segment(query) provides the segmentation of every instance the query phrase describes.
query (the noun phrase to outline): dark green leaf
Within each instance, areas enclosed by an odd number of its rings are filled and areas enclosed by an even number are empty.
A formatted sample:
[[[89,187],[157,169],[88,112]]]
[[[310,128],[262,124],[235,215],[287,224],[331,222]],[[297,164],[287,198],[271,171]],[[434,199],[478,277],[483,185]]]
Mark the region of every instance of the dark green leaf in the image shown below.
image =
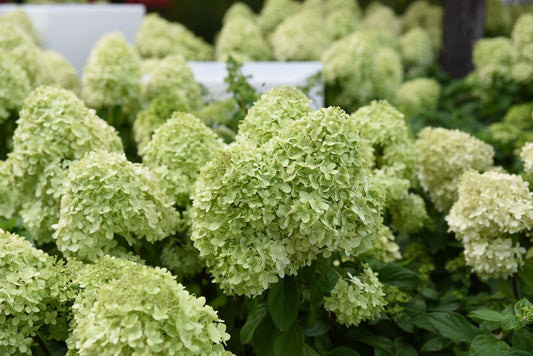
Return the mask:
[[[397,323],[398,327],[407,332],[412,333],[414,330],[414,325],[410,316],[405,313],[398,319]]]
[[[257,328],[263,321],[268,314],[268,308],[265,302],[256,305],[248,315],[247,319],[240,332],[240,338],[242,343],[248,343],[252,340],[254,333]]]
[[[499,312],[487,309],[478,309],[480,310],[475,310],[469,313],[468,316],[469,318],[482,320],[487,321],[502,322],[506,319],[506,315],[503,314]]]
[[[509,315],[506,315],[505,319],[502,323],[502,329],[505,331],[515,329],[522,327],[522,324],[518,318],[513,314]]]
[[[532,352],[531,351],[515,350],[511,349],[512,350],[508,353],[504,355],[506,356],[531,356]]]
[[[421,294],[425,297],[429,299],[434,299],[432,300],[438,299],[439,295],[439,293],[433,288],[425,287],[421,292]]]
[[[523,267],[519,272],[518,270],[518,276],[528,287],[533,288],[533,259],[526,259],[526,260]],[[528,253],[533,250],[529,249]]]
[[[420,352],[431,352],[440,351],[446,348],[451,345],[451,341],[448,339],[441,336],[437,336],[425,342],[421,347]]]
[[[482,334],[475,337],[471,344],[470,353],[471,356],[500,356],[505,355],[509,352],[510,348],[508,344],[502,341],[498,340],[493,336],[489,334]]]
[[[366,344],[375,348],[380,349],[391,355],[393,354],[394,348],[393,344],[391,340],[384,336],[379,336],[374,334],[363,328],[356,328],[348,330],[345,334],[345,337],[348,339]]]
[[[320,335],[322,336],[314,337],[314,345],[316,349],[320,352],[324,353],[328,353],[332,346],[330,337],[326,335]]]
[[[299,323],[294,323],[292,327],[287,331],[278,335],[274,341],[274,352],[275,356],[298,355],[302,355],[304,346],[304,336],[302,330],[298,324]]]
[[[533,333],[523,328],[522,329],[516,330],[513,334],[512,339],[513,349],[518,350],[529,351],[533,350]]]
[[[309,337],[313,337],[322,335],[326,334],[329,330],[330,328],[330,324],[326,321],[321,319],[317,319],[314,324],[309,327],[304,329],[304,335]]]
[[[360,354],[356,351],[354,349],[342,346],[341,347],[337,347],[332,350],[330,355],[333,356],[360,356]]]
[[[444,312],[435,312],[427,314],[429,321],[441,336],[460,341],[471,342],[479,333],[479,329],[469,322],[465,317],[460,314],[451,312],[448,313]]]
[[[293,277],[286,277],[272,287],[268,295],[268,308],[273,321],[279,330],[282,331],[288,330],[294,323],[297,317],[299,300],[297,280]]]
[[[394,264],[389,264],[382,267],[377,270],[379,280],[385,284],[394,285],[402,289],[412,289],[416,288],[419,284],[419,279],[417,274],[413,271],[406,268],[402,267],[397,264],[393,263]]]
[[[279,332],[274,324],[270,318],[265,318],[263,322],[257,328],[254,334],[252,341],[252,345],[255,355],[260,356],[274,356],[274,340],[279,334]]]
[[[415,348],[414,348],[409,344],[401,337],[399,337],[394,340],[395,355],[402,356],[417,356],[418,354]]]
[[[429,320],[429,319],[426,314],[419,314],[414,317],[412,321],[413,321],[413,324],[422,329],[427,330],[436,334],[438,334],[437,330]]]
[[[303,355],[306,356],[321,356],[320,353],[319,353],[310,346],[308,344],[304,344],[304,350]]]

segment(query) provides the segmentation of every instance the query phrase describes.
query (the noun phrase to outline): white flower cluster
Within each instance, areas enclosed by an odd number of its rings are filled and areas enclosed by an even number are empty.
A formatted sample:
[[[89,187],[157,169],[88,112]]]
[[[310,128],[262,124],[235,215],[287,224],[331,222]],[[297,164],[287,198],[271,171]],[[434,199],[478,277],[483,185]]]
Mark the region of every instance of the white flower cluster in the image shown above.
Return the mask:
[[[349,279],[339,279],[331,292],[331,296],[325,298],[324,308],[329,311],[333,312],[336,316],[338,322],[347,326],[358,325],[363,321],[370,320],[376,317],[383,311],[386,304],[385,295],[382,284],[377,277],[377,273],[374,273],[368,265],[365,265],[362,273],[357,276],[353,276],[348,273]]]
[[[511,276],[523,262],[522,258],[525,251],[518,242],[513,242],[510,236],[533,227],[533,198],[528,188],[528,183],[523,181],[520,176],[491,171],[481,174],[474,171],[468,171],[461,178],[458,190],[458,198],[446,218],[449,228],[465,246],[465,260],[481,278],[498,278]]]
[[[521,151],[520,156],[522,160],[524,168],[524,171],[528,174],[533,174],[533,142],[528,142],[522,147]]]

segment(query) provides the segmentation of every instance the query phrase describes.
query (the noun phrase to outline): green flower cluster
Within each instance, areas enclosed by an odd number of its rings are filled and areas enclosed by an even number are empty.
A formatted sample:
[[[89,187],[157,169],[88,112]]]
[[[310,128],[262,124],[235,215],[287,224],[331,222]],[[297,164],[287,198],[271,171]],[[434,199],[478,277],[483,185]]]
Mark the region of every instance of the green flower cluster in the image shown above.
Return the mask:
[[[401,258],[401,255],[399,245],[395,241],[395,237],[392,231],[388,227],[383,225],[380,231],[378,232],[372,248],[365,253],[375,258],[379,261],[383,263],[390,263],[395,261]]]
[[[277,135],[279,131],[298,119],[312,111],[309,106],[310,100],[304,93],[291,87],[278,87],[268,91],[266,95],[261,96],[247,112],[246,119],[241,122],[236,139],[241,141],[245,140],[260,147],[273,137]]]
[[[273,283],[287,274],[296,274],[299,268],[309,264],[321,254],[328,256],[336,250],[348,256],[358,255],[369,249],[381,226],[382,192],[371,180],[371,157],[366,143],[359,138],[357,124],[340,109],[331,107],[306,114],[282,127],[274,137],[260,146],[245,139],[239,139],[225,149],[217,152],[213,160],[202,169],[196,182],[191,213],[193,225],[191,238],[222,290],[229,294],[259,295]],[[271,112],[265,106],[265,113]]]
[[[438,211],[445,212],[449,210],[457,199],[457,191],[461,175],[470,169],[482,171],[487,170],[493,166],[494,149],[488,144],[464,132],[440,128],[425,127],[419,134],[416,143],[419,152],[418,171],[418,178],[423,189],[428,192],[435,207]]]
[[[158,61],[156,66],[149,73],[143,87],[144,97],[149,101],[151,101],[159,96],[166,95],[180,95],[184,97],[191,110],[197,110],[201,105],[201,96],[202,96],[200,84],[195,79],[193,73],[185,58],[179,55],[170,55]]]
[[[232,355],[224,349],[223,345],[229,338],[225,326],[213,309],[205,303],[205,297],[197,298],[187,292],[181,284],[177,283],[174,276],[164,269],[147,267],[130,262],[110,257],[102,257],[93,265],[88,265],[80,274],[77,280],[81,291],[73,307],[75,313],[72,337],[68,340],[69,354],[90,355],[100,354],[111,355],[149,354],[154,355]]]
[[[511,38],[513,46],[513,55],[514,65],[512,71],[512,76],[517,83],[531,83],[533,80],[533,54],[532,50],[533,46],[533,14],[525,13],[518,18],[515,23],[512,31]]]
[[[168,120],[174,111],[189,112],[190,110],[190,106],[187,99],[182,91],[173,91],[169,93],[164,93],[151,100],[148,108],[138,113],[136,119],[133,124],[133,135],[137,145],[139,155],[143,156],[145,152],[146,146],[150,141],[154,131]]]
[[[119,242],[119,237],[123,238],[128,245],[133,245],[137,239],[144,237],[148,242],[158,241],[175,232],[179,219],[179,213],[172,208],[172,201],[160,190],[159,183],[146,167],[129,162],[123,154],[106,152],[98,150],[87,154],[83,159],[74,163],[69,169],[61,204],[59,221],[55,226],[54,238],[59,249],[67,256],[76,256],[84,260],[94,261],[98,257],[104,254],[113,253]]]
[[[506,81],[510,80],[513,66],[512,51],[512,45],[510,39],[503,37],[498,37],[494,38],[487,38],[477,41],[474,46],[473,53],[473,61],[475,68],[471,75],[473,76],[475,82],[483,87],[489,87],[498,81]]]
[[[246,16],[244,12],[235,13],[231,16],[227,17],[219,34],[215,46],[215,56],[217,61],[227,61],[230,56],[239,62],[254,61],[267,61],[271,59],[271,50],[269,44],[264,38],[260,28],[254,17]]]
[[[210,60],[213,58],[213,49],[210,45],[200,38],[196,36],[183,25],[175,22],[172,23],[164,19],[155,13],[150,13],[145,16],[141,24],[136,37],[136,47],[140,55],[145,58],[163,58],[171,54],[181,55],[188,60],[195,60],[199,61]]]
[[[187,277],[191,277],[201,272],[205,267],[205,263],[199,255],[199,251],[194,247],[190,241],[183,243],[179,243],[172,241],[163,247],[161,254],[161,258],[163,265],[179,278]]]
[[[509,235],[518,233],[533,226],[533,199],[528,188],[528,183],[524,182],[521,177],[504,173],[490,171],[482,174],[472,171],[468,171],[461,178],[458,190],[458,198],[446,218],[449,228],[465,246],[465,260],[481,278],[497,278],[506,277],[513,274],[522,263],[522,256],[525,252],[518,242],[514,244]]]
[[[151,140],[147,145],[144,152],[143,161],[152,171],[159,181],[160,189],[168,195],[180,207],[185,207],[190,204],[191,189],[201,167],[211,160],[214,152],[223,147],[223,143],[217,135],[192,114],[180,112],[175,112],[167,122],[155,130]]]
[[[528,102],[522,104],[514,105],[509,108],[502,120],[502,121],[494,123],[488,126],[488,137],[492,143],[503,151],[511,155],[514,154],[518,155],[520,150],[526,142],[530,142],[533,141],[533,122],[532,118],[533,102]]]
[[[396,231],[403,235],[408,235],[420,231],[430,219],[427,212],[424,200],[419,196],[413,193],[409,193],[405,198],[396,201],[390,206],[389,210],[391,217],[391,227]]]
[[[8,158],[16,188],[21,192],[24,203],[22,214],[26,226],[38,243],[51,242],[52,231],[51,226],[59,217],[59,208],[64,179],[69,165],[73,162],[82,158],[85,153],[98,148],[116,152],[122,151],[122,144],[115,130],[84,105],[72,92],[54,87],[43,86],[34,90],[24,102],[13,138],[14,146]]]
[[[272,32],[285,18],[297,12],[300,8],[298,2],[294,0],[266,0],[264,3],[261,11],[257,18],[257,22],[263,34],[268,34]]]
[[[136,51],[127,41],[122,34],[115,32],[103,36],[95,45],[91,51],[82,75],[82,90],[81,95],[86,104],[90,107],[98,110],[116,107],[120,107],[123,113],[135,114],[140,104],[141,94],[141,63]]]
[[[63,56],[56,52],[49,50],[45,50],[40,53],[41,67],[41,84],[46,85],[58,86],[59,87],[70,90],[79,95],[81,88],[80,82],[77,76],[76,69]]]
[[[531,142],[527,142],[522,148],[520,154],[521,159],[523,163],[524,171],[528,174],[533,174],[533,143]]]
[[[430,37],[427,31],[419,27],[415,27],[403,34],[398,41],[406,78],[413,78],[426,76],[428,74],[430,67],[435,63],[435,57],[432,46]]]
[[[368,32],[358,31],[336,42],[325,51],[322,57],[324,76],[328,88],[327,93],[331,93],[331,104],[340,106],[352,111],[374,99],[381,99],[392,100],[403,79],[403,69],[400,56],[395,50],[390,41],[377,34]]]
[[[225,25],[236,18],[248,18],[255,22],[256,20],[256,15],[250,7],[246,4],[242,2],[234,2],[226,11],[222,19],[222,24]]]
[[[386,303],[385,298],[384,287],[377,277],[377,273],[374,273],[368,265],[364,265],[363,271],[357,276],[353,276],[348,272],[349,279],[340,278],[335,285],[331,292],[331,296],[325,298],[324,308],[329,311],[334,313],[338,322],[347,326],[357,326],[363,321],[375,319],[383,311]]]
[[[342,38],[361,28],[361,23],[362,11],[357,1],[351,0],[328,0],[325,5],[324,31],[329,35],[333,42]]]
[[[397,90],[396,95],[395,102],[399,109],[408,117],[425,113],[425,112],[436,108],[441,92],[441,86],[436,80],[428,78],[419,78],[403,82]]]
[[[13,26],[9,23],[4,23],[0,22],[0,49],[1,57],[6,56],[8,57],[26,72],[31,87],[36,86],[40,81],[40,49],[33,41],[30,36],[25,33],[19,26]]]
[[[395,38],[400,32],[400,22],[393,9],[378,2],[373,2],[366,8],[365,16],[362,22],[362,27],[367,30],[381,33]]]
[[[19,210],[21,202],[19,194],[19,191],[15,188],[12,174],[11,161],[0,161],[0,195],[2,198],[0,201],[0,217],[5,217],[3,218],[9,219]]]
[[[417,27],[421,27],[427,31],[431,39],[432,47],[436,55],[439,52],[442,45],[442,23],[443,11],[441,6],[435,4],[431,4],[426,0],[417,0],[412,2],[411,2],[403,15],[401,20],[402,24],[402,31],[405,32]]]
[[[12,58],[7,54],[0,54],[0,125],[14,115],[21,107],[25,98],[27,97],[31,90],[31,84],[26,72],[16,63],[16,58]]]
[[[45,323],[49,324],[54,322],[56,315],[47,309],[47,301],[54,295],[53,280],[55,276],[54,271],[51,267],[53,263],[52,258],[42,251],[35,248],[27,241],[17,235],[6,232],[0,229],[0,299],[1,303],[0,314],[0,355],[32,355],[30,348],[33,342],[32,335]]]
[[[402,114],[386,101],[374,101],[369,105],[361,108],[350,116],[359,129],[361,137],[369,143],[373,150],[375,174],[377,179],[386,187],[387,197],[387,205],[393,201],[406,197],[410,183],[415,181],[416,177],[417,159],[416,145]]]
[[[32,40],[37,46],[39,43],[39,37],[37,32],[30,18],[26,12],[20,8],[7,12],[0,17],[0,23],[5,23],[11,26],[17,27],[24,31]]]

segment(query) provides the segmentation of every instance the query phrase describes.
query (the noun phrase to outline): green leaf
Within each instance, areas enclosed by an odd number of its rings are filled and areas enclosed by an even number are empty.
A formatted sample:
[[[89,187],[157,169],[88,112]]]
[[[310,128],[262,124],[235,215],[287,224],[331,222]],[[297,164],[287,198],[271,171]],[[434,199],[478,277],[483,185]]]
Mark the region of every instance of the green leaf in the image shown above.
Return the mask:
[[[467,342],[471,342],[480,333],[479,329],[469,322],[463,315],[452,312],[436,312],[427,314],[429,321],[435,328],[440,335],[447,338]]]
[[[256,305],[248,315],[247,319],[240,332],[240,338],[242,343],[250,343],[253,337],[254,333],[257,328],[263,321],[268,314],[268,308],[265,302]]]
[[[303,355],[306,356],[321,356],[320,353],[319,353],[310,346],[308,344],[304,344],[304,348]]]
[[[268,295],[268,308],[273,321],[279,330],[282,331],[288,330],[294,323],[297,317],[299,301],[298,288],[297,280],[293,277],[288,276],[273,286]]]
[[[426,341],[421,347],[420,352],[433,352],[440,351],[446,348],[451,345],[451,341],[448,339],[441,336],[438,336],[433,338]]]
[[[304,329],[304,335],[308,337],[314,337],[326,334],[329,330],[330,328],[330,324],[325,320],[317,319],[314,324],[309,327]]]
[[[302,355],[304,347],[304,336],[302,330],[298,324],[299,323],[294,323],[292,327],[287,331],[278,335],[274,340],[274,352],[275,356],[298,355]]]
[[[419,284],[419,279],[417,274],[413,271],[409,269],[402,267],[395,263],[385,265],[377,270],[379,280],[384,284],[394,285],[402,289],[412,289],[416,288]]]
[[[510,351],[510,346],[506,343],[502,341],[498,340],[493,336],[489,334],[483,334],[476,336],[472,342],[470,349],[470,356],[500,356],[505,355]]]
[[[274,324],[270,318],[265,318],[263,322],[257,328],[254,334],[252,341],[252,345],[255,355],[260,356],[274,356],[274,340],[279,334],[279,332]]]
[[[506,319],[506,315],[503,314],[499,312],[487,309],[478,309],[480,310],[475,310],[469,313],[468,316],[469,318],[483,320],[485,321],[502,322]]]
[[[360,354],[356,351],[354,349],[342,346],[341,347],[337,347],[332,350],[330,355],[333,356],[360,356]]]
[[[349,330],[344,334],[347,339],[363,343],[368,345],[374,348],[383,350],[388,354],[392,355],[394,351],[394,347],[391,340],[384,336],[379,336],[374,334],[363,328],[354,328]]]
[[[414,348],[409,344],[401,337],[399,337],[394,340],[394,343],[395,355],[410,356],[417,356],[418,354],[415,348]]]
[[[505,319],[502,323],[502,330],[506,331],[519,328],[522,327],[522,324],[518,318],[513,314],[509,315],[506,315]]]
[[[528,287],[533,288],[533,259],[530,259],[530,257],[526,257],[526,260],[522,269],[519,270],[517,274],[518,276]],[[533,247],[528,250],[528,255],[533,254]]]
[[[533,350],[533,333],[523,328],[523,329],[516,330],[513,334],[512,339],[513,349],[518,350],[528,351]]]

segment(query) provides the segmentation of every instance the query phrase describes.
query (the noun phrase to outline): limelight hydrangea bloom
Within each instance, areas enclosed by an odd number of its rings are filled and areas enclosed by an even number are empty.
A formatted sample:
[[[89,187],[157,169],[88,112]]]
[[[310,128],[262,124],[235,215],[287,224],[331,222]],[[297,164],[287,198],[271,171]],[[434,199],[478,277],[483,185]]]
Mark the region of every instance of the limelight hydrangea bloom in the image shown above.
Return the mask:
[[[403,69],[400,57],[396,51],[392,49],[389,41],[378,34],[359,31],[336,42],[324,52],[322,58],[324,75],[331,104],[341,106],[349,110],[354,110],[359,107],[367,104],[374,99],[383,99],[392,100],[397,89],[401,84],[403,76]]]
[[[23,195],[24,203],[22,214],[26,226],[39,243],[50,242],[52,233],[51,224],[57,222],[59,215],[59,207],[66,170],[71,163],[82,158],[84,154],[97,148],[117,152],[122,151],[122,143],[116,131],[104,121],[97,117],[93,110],[88,109],[73,93],[60,88],[43,86],[34,90],[24,102],[13,138],[14,146],[13,152],[9,154],[8,159],[16,186]]]
[[[386,101],[374,101],[369,105],[361,108],[351,115],[360,132],[361,137],[369,142],[373,149],[374,155],[374,167],[376,171],[376,178],[387,187],[387,201],[389,202],[406,197],[410,182],[416,180],[416,169],[417,155],[415,143],[410,134],[403,115]],[[398,190],[399,185],[405,189]]]
[[[3,218],[10,219],[20,208],[21,200],[19,191],[15,187],[14,180],[12,174],[11,161],[0,161],[0,195],[3,199],[0,199],[0,217],[5,217]]]
[[[364,269],[360,275],[354,276],[348,273],[349,280],[342,278],[338,280],[329,297],[325,297],[324,309],[334,313],[338,322],[347,326],[357,326],[363,321],[375,319],[383,310],[386,303],[384,296],[383,286],[377,277],[377,273],[374,273],[368,265],[364,265]]]
[[[12,58],[7,54],[0,54],[0,125],[4,122],[20,109],[25,99],[31,91],[31,84],[26,72],[16,63],[16,58]]]
[[[366,10],[365,16],[362,22],[362,27],[368,30],[384,33],[393,36],[397,36],[400,31],[400,22],[395,14],[393,9],[387,6],[377,2],[373,2]]]
[[[20,8],[15,9],[6,13],[0,17],[0,23],[4,23],[14,26],[18,27],[24,31],[32,40],[35,44],[39,45],[39,37],[37,32],[30,18],[26,12]]]
[[[248,16],[232,16],[224,24],[217,38],[215,46],[215,56],[217,61],[226,61],[231,57],[239,62],[254,61],[266,61],[272,58],[270,46],[264,38],[260,28],[256,20]]]
[[[480,174],[474,171],[467,171],[461,178],[458,190],[459,198],[451,209],[446,219],[450,228],[460,240],[467,241],[482,237],[504,237],[511,234],[518,233],[533,226],[533,198],[528,187],[528,183],[523,181],[520,176],[513,175],[491,171]]]
[[[457,191],[461,175],[470,169],[482,171],[489,169],[493,165],[494,149],[484,142],[462,131],[428,127],[420,131],[416,144],[419,152],[418,169],[418,177],[421,185],[425,191],[429,192],[430,197],[436,209],[442,212],[448,211],[457,199]]]
[[[402,31],[406,32],[416,27],[420,27],[426,30],[430,36],[435,55],[439,52],[442,45],[442,20],[443,14],[442,7],[438,5],[434,5],[425,0],[418,0],[410,3],[402,17]]]
[[[383,263],[390,263],[395,261],[401,258],[400,247],[395,241],[395,237],[391,230],[386,226],[382,226],[381,230],[379,231],[375,240],[372,248],[366,253]]]
[[[295,13],[285,18],[276,28],[271,34],[270,39],[275,59],[283,61],[286,60],[299,60],[303,61],[316,60],[320,60],[321,55],[331,44],[333,40],[330,36],[324,29],[325,23],[324,14],[320,8],[316,8],[310,7]]]
[[[515,150],[515,152],[510,152],[518,155],[519,151],[526,142],[533,141],[533,122],[532,118],[533,102],[523,103],[524,104],[512,105],[506,113],[502,121],[491,124],[488,128],[488,131],[492,140],[496,141],[496,143],[505,146],[509,146]]]
[[[49,50],[41,51],[40,57],[41,63],[41,83],[44,85],[51,85],[70,90],[77,94],[81,91],[81,85],[77,75],[76,70],[63,56],[56,52]]]
[[[146,146],[150,141],[154,131],[168,120],[174,111],[188,112],[190,111],[190,107],[184,93],[180,91],[175,91],[173,92],[159,95],[152,100],[148,109],[139,112],[136,119],[133,124],[133,130],[134,138],[137,144],[139,156],[143,156],[145,152]]]
[[[226,11],[222,19],[222,24],[224,25],[228,22],[232,21],[236,18],[248,18],[256,22],[256,15],[250,7],[250,6],[242,2],[238,1],[233,3]]]
[[[507,278],[517,272],[518,268],[524,264],[523,257],[526,251],[519,243],[513,245],[512,239],[508,238],[479,238],[464,243],[464,254],[466,262],[479,277],[484,280],[491,278]]]
[[[370,151],[359,137],[357,124],[340,109],[332,107],[307,114],[279,130],[278,134],[261,146],[247,140],[240,140],[215,154],[215,158],[202,169],[196,182],[191,213],[193,223],[192,240],[201,253],[216,282],[226,294],[258,295],[286,274],[296,274],[299,268],[309,264],[320,254],[328,256],[336,250],[347,256],[361,254],[370,248],[376,232],[381,228],[382,191],[370,179]]]
[[[329,0],[325,3],[326,9],[325,26],[325,30],[334,41],[338,40],[361,28],[361,20],[362,12],[356,0]]]
[[[160,190],[159,183],[146,167],[129,162],[123,154],[105,152],[100,150],[89,153],[81,160],[73,164],[69,170],[61,203],[60,217],[53,236],[59,249],[67,256],[73,255],[85,260],[92,261],[103,254],[112,253],[118,242],[117,236],[123,237],[127,244],[133,245],[137,238],[144,238],[150,242],[158,241],[175,232],[179,219],[179,213],[172,208],[172,201]]]
[[[155,131],[150,142],[147,144],[143,158],[143,162],[151,169],[160,182],[160,188],[170,197],[174,200],[177,206],[184,207],[190,203],[190,195],[192,186],[201,167],[210,161],[214,152],[223,147],[223,143],[214,132],[202,123],[198,118],[191,114],[176,111],[169,120]]]
[[[523,162],[524,170],[527,174],[533,174],[533,144],[532,142],[528,142],[522,147],[520,155],[522,162]]]
[[[0,354],[5,355],[32,355],[30,348],[33,342],[32,336],[43,323],[52,323],[56,317],[53,312],[47,312],[47,300],[52,296],[51,281],[55,278],[52,267],[52,260],[46,253],[33,247],[29,242],[15,234],[8,233],[0,229],[0,298],[1,302],[0,315]]]
[[[205,267],[205,263],[199,255],[199,251],[194,247],[190,241],[186,241],[185,243],[179,243],[172,241],[163,247],[161,254],[161,258],[163,265],[179,278],[187,277],[191,277],[201,272]]]
[[[403,83],[397,90],[395,102],[400,110],[408,117],[424,113],[429,110],[435,109],[438,103],[441,91],[441,86],[436,80],[428,78],[418,78]]]
[[[229,338],[225,326],[213,309],[207,305],[204,297],[197,298],[187,292],[166,269],[148,267],[109,257],[103,257],[91,266],[87,266],[77,280],[82,290],[73,307],[75,313],[73,333],[68,341],[69,352],[81,355],[108,354],[193,355],[232,355],[222,346]]]
[[[511,37],[513,46],[513,56],[514,64],[512,74],[514,80],[520,83],[530,83],[533,79],[533,29],[533,14],[525,13],[517,19],[514,25]]]
[[[122,34],[116,32],[107,34],[100,38],[91,51],[82,75],[82,90],[81,95],[86,104],[91,108],[100,109],[114,107],[121,107],[124,113],[135,113],[140,103],[141,93],[141,66],[140,59],[134,48],[130,45]]]
[[[266,0],[263,5],[262,9],[257,19],[258,24],[261,30],[265,35],[271,32],[287,17],[297,12],[300,8],[299,3],[293,0]]]
[[[426,76],[430,68],[433,64],[435,60],[435,57],[431,43],[431,40],[427,31],[419,27],[416,27],[403,34],[399,39],[400,52],[405,71],[406,77],[411,78]]]
[[[32,87],[33,87],[39,83],[40,70],[39,55],[40,49],[24,31],[18,27],[7,23],[0,23],[0,52],[9,53],[9,57],[19,66],[25,71]]]
[[[180,23],[170,22],[164,19],[155,13],[150,13],[145,16],[143,21],[140,26],[136,38],[136,47],[140,55],[145,58],[163,58],[169,55],[174,54],[181,55],[188,60],[204,61],[213,59],[213,48],[202,39],[196,36],[184,26]]]
[[[161,95],[169,95],[175,93],[186,98],[187,103],[192,110],[198,109],[201,105],[201,88],[199,83],[195,79],[192,71],[184,57],[177,55],[170,55],[159,61],[158,65],[149,73],[147,81],[144,84],[143,92],[146,99],[150,101]]]
[[[510,39],[503,37],[499,37],[495,38],[487,38],[477,41],[474,46],[473,53],[473,61],[475,68],[473,73],[477,82],[484,86],[491,86],[497,79],[505,80],[509,80],[511,76],[513,62],[512,55],[512,45]]]
[[[410,192],[405,198],[397,201],[390,207],[391,223],[392,229],[404,235],[408,235],[420,231],[424,226],[426,222],[430,219],[427,212],[424,200],[419,196]]]
[[[237,140],[248,140],[249,142],[258,146],[262,145],[278,134],[279,131],[298,119],[312,111],[309,106],[310,100],[307,96],[300,91],[290,87],[279,87],[270,90],[259,98],[249,110],[245,119],[240,123]]]

